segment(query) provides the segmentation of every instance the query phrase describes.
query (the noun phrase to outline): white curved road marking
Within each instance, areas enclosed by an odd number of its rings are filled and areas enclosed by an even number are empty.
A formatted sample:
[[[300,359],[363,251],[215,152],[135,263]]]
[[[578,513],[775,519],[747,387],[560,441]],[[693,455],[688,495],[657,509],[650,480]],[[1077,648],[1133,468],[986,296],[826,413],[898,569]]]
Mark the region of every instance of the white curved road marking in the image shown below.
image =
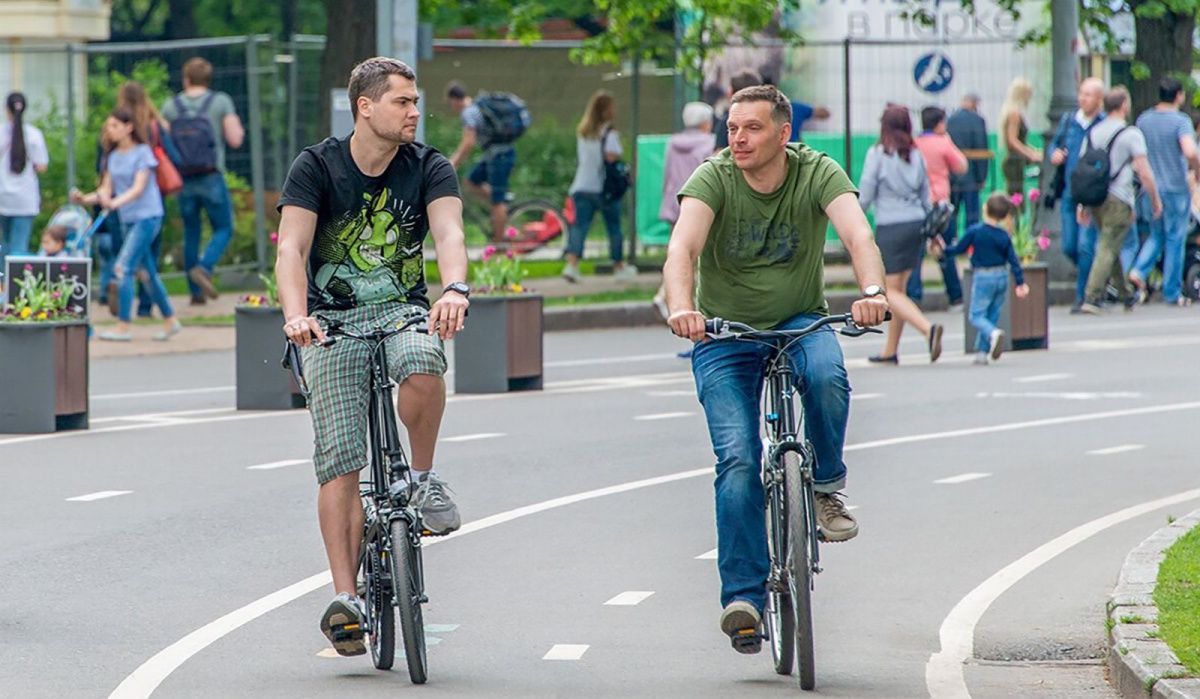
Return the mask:
[[[109,699],[143,699],[149,696],[171,673],[199,651],[245,624],[285,604],[331,583],[330,571],[324,571],[250,603],[192,632],[148,659],[130,675],[109,695]],[[662,484],[712,474],[712,468],[703,468],[625,483],[557,498],[503,512],[465,524],[461,529],[447,536],[427,541],[426,545],[444,542],[524,517],[575,503]],[[1088,421],[1200,408],[1200,401],[1043,419],[880,440],[847,446],[844,451],[854,451],[894,445]]]
[[[939,633],[941,650],[931,656],[926,666],[926,685],[932,699],[969,699],[970,695],[965,684],[964,662],[974,656],[974,634],[976,625],[991,604],[1013,585],[1045,563],[1076,545],[1111,527],[1161,508],[1199,498],[1200,488],[1133,506],[1085,523],[1046,543],[1000,570],[974,589],[956,605],[942,623]]]

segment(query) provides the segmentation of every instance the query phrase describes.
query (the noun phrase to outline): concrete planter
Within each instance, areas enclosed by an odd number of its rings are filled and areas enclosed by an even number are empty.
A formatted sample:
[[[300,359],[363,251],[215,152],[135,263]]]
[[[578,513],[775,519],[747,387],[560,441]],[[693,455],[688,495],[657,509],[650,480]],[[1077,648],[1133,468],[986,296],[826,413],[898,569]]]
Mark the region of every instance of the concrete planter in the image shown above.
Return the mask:
[[[239,306],[235,309],[236,363],[236,406],[238,410],[286,410],[305,407],[305,400],[290,373],[281,366],[286,340],[283,330],[284,318],[279,307],[259,307]]]
[[[541,390],[543,383],[543,298],[539,295],[513,295],[509,296],[479,296],[472,298],[465,329],[455,337],[454,367],[455,371],[455,393],[490,393],[523,390]]]
[[[1015,280],[1010,276],[1009,296],[1002,311],[998,326],[1005,331],[1004,351],[1039,349],[1048,349],[1049,338],[1048,330],[1049,275],[1046,263],[1034,262],[1023,266],[1025,280],[1031,289],[1026,299],[1018,299],[1015,294]],[[976,332],[969,319],[973,273],[969,268],[963,275],[963,295],[964,352],[969,354],[975,351]]]
[[[7,360],[0,364],[0,395],[7,397],[0,404],[0,433],[44,433],[73,429],[87,429],[89,406],[89,369],[88,324],[83,320],[63,322],[0,322],[0,355]]]

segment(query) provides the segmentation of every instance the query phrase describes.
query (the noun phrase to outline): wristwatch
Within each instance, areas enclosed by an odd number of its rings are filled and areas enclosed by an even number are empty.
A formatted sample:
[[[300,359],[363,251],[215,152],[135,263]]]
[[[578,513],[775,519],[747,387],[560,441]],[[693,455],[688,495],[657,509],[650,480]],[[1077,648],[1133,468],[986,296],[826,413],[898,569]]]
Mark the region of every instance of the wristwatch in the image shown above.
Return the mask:
[[[864,298],[882,296],[886,296],[886,293],[884,289],[877,285],[869,285],[863,289],[863,294]]]
[[[470,287],[467,283],[459,281],[461,282],[453,282],[444,287],[443,293],[450,292],[455,292],[460,294],[465,297],[469,298],[471,291]]]

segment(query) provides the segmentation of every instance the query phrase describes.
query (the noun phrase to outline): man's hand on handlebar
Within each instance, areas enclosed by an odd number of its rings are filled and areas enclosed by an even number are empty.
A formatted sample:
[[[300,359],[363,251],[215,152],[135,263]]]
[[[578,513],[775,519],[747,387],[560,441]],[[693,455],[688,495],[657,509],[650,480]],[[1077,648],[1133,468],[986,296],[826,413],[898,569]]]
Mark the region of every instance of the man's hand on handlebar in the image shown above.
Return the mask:
[[[700,312],[689,310],[671,312],[667,322],[673,333],[678,336],[689,339],[696,342],[706,339],[705,328],[705,318]]]
[[[284,331],[288,339],[298,346],[305,347],[315,342],[323,345],[326,341],[326,337],[324,332],[316,319],[310,316],[295,316],[287,320],[284,326]]]
[[[885,296],[873,296],[860,299],[854,302],[851,307],[851,312],[854,322],[861,327],[874,327],[886,321],[889,308],[888,302]]]
[[[452,339],[457,332],[463,329],[469,303],[466,297],[458,293],[451,292],[443,294],[439,300],[432,305],[428,317],[428,328],[431,335],[436,334],[443,340]]]

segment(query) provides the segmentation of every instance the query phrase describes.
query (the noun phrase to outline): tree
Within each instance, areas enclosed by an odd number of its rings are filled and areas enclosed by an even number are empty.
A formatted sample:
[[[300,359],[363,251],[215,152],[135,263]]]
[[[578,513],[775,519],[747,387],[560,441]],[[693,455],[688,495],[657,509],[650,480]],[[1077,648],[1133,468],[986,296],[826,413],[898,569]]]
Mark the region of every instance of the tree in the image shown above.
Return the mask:
[[[320,133],[329,134],[331,115],[329,93],[333,88],[346,86],[350,71],[358,62],[375,55],[377,51],[376,38],[376,0],[335,0],[326,4],[328,12],[326,42],[321,64],[318,100],[320,104]]]
[[[137,41],[260,34],[271,34],[283,38],[289,35],[288,26],[298,33],[323,34],[325,30],[326,5],[339,3],[320,0],[112,0],[111,36],[114,41]]]

